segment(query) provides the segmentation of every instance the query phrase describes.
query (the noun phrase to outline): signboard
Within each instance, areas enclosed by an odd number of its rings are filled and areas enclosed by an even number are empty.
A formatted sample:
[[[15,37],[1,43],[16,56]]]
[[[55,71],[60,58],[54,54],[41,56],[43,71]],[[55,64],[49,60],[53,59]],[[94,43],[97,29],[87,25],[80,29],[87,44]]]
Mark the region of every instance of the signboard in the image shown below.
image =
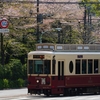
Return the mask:
[[[8,21],[5,19],[1,19],[0,22],[0,28],[8,28]]]
[[[0,33],[5,33],[9,32],[9,29],[7,29],[3,28],[5,29],[0,29]]]
[[[8,25],[9,24],[7,19],[0,19],[0,33],[5,33],[9,32]]]

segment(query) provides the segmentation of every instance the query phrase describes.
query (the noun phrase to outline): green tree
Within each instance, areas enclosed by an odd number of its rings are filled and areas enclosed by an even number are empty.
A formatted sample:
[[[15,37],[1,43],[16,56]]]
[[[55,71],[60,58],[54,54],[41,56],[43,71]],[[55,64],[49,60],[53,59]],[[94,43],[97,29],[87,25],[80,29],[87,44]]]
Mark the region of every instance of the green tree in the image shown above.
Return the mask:
[[[3,79],[3,88],[9,88],[9,83],[8,79]]]
[[[16,59],[12,59],[9,64],[9,66],[11,66],[12,75],[11,79],[13,80],[17,80],[18,78],[22,78],[22,62],[21,64],[20,60]]]
[[[3,79],[4,77],[4,69],[2,65],[0,63],[0,79]]]
[[[0,89],[3,89],[3,79],[0,79]]]
[[[27,64],[24,64],[22,67],[22,79],[26,80],[27,78]]]
[[[87,5],[85,6],[91,10],[89,11],[93,14],[92,15],[100,16],[100,0],[82,0],[81,3],[82,1],[84,5]],[[92,4],[88,2],[90,2],[98,2],[93,4],[93,3]]]
[[[23,83],[25,83],[23,79],[20,78],[17,80],[18,84],[19,89],[20,88],[25,86],[25,84]]]

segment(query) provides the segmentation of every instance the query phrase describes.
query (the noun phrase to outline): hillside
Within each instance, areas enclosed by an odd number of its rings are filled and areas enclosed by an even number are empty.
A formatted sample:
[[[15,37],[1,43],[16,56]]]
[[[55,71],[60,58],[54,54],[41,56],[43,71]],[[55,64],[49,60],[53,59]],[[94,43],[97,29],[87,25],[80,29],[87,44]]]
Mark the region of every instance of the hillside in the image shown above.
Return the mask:
[[[83,9],[80,9],[79,5],[77,4],[40,4],[39,7],[39,12],[45,14],[53,14],[53,18],[58,18],[62,19],[60,18],[73,19],[77,19],[77,20],[81,18],[83,18]],[[30,10],[31,10],[33,14],[32,15],[32,16],[36,16],[37,10],[36,4],[32,4],[30,1],[28,4],[22,3],[24,4],[15,3],[9,4],[11,3],[5,4],[3,11],[4,13],[4,15],[15,16],[19,16],[30,17]],[[62,0],[63,3],[64,2],[71,2],[80,1],[78,0]],[[43,1],[58,1],[60,2],[61,0],[40,0]],[[36,0],[32,0],[34,1]]]
[[[43,24],[40,25],[40,28],[44,28],[45,26],[45,30],[51,29],[50,28],[51,21],[52,22],[56,20],[60,20],[61,23],[66,23],[68,25],[72,25],[77,27],[80,21],[82,22],[80,23],[84,23],[83,16],[84,18],[84,8],[79,6],[78,4],[40,4],[39,7],[39,13],[43,13],[42,14],[47,16],[45,17],[47,18],[43,19]],[[24,24],[21,24],[21,27],[25,28],[32,27],[36,27],[37,23],[36,21],[37,11],[37,5],[33,3],[30,2],[33,1],[37,1],[35,0],[30,0],[32,1],[28,0],[30,1],[27,3],[13,3],[15,2],[11,3],[5,3],[3,6],[3,17],[7,17],[8,16],[12,18],[17,18],[21,17],[28,18],[32,18],[32,21],[29,22]],[[50,1],[54,2],[52,1],[63,2],[77,2],[80,0],[42,0],[40,1],[44,1],[48,2]],[[94,36],[97,35],[98,38],[99,36],[99,29],[97,32],[93,31],[92,33],[96,32],[95,33]],[[95,24],[97,24],[97,21],[92,20],[92,23],[94,24],[93,26],[99,26]],[[95,19],[94,15],[93,17],[92,15],[92,19],[94,18]]]

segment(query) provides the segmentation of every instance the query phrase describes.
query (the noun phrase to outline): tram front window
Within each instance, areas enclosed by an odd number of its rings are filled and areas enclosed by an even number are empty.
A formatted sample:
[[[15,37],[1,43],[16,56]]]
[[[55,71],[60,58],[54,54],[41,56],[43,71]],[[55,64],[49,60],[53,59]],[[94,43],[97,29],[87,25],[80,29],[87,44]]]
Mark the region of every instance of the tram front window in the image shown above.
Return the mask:
[[[50,72],[51,67],[50,69],[51,63],[51,61],[49,60],[33,60],[33,64],[32,62],[31,64],[29,60],[29,67],[30,71],[29,74],[31,71],[31,74],[50,74],[51,70]],[[30,66],[34,68],[32,68],[30,70]]]

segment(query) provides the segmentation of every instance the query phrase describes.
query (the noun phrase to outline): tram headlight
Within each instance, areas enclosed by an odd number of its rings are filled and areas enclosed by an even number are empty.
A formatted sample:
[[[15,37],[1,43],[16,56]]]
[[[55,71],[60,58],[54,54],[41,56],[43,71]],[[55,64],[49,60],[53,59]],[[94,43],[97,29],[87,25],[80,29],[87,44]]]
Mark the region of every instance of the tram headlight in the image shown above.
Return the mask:
[[[39,83],[39,80],[36,80],[37,83]]]

